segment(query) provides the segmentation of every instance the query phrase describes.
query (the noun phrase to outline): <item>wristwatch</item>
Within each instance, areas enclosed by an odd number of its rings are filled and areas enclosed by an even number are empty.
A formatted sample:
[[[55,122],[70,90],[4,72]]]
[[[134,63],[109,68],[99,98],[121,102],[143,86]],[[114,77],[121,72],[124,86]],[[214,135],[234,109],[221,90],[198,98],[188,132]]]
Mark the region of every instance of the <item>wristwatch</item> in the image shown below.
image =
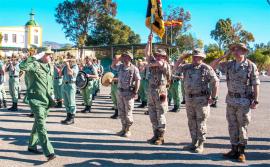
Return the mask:
[[[260,103],[256,100],[254,100],[254,104],[258,105]]]

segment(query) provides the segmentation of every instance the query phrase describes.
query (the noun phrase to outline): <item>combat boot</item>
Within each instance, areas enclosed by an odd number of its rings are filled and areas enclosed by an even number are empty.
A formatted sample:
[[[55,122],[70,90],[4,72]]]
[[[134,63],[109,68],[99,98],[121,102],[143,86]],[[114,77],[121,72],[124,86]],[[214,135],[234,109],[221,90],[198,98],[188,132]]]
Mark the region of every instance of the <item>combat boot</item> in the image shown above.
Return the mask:
[[[145,108],[147,106],[147,102],[143,101],[141,104],[141,105],[138,106],[138,108]]]
[[[164,144],[165,140],[164,142],[164,135],[165,131],[162,129],[158,129],[157,132],[157,140],[155,140],[154,144],[156,145],[160,145]]]
[[[3,107],[6,108],[7,108],[7,104],[6,100],[3,100]]]
[[[179,106],[174,105],[174,107],[171,111],[170,109],[170,112],[179,112],[180,111]]]
[[[159,130],[154,130],[153,134],[154,132],[154,134],[152,138],[147,140],[148,143],[150,144],[154,144],[158,138],[158,133],[157,135],[158,131]]]
[[[184,150],[195,151],[197,144],[197,140],[196,139],[192,139],[192,143],[188,145],[183,147]]]
[[[124,131],[124,135],[123,133],[122,137],[130,137],[131,135],[130,128],[132,124],[130,124],[126,126]]]
[[[245,149],[245,145],[243,144],[239,144],[238,146],[239,152],[238,161],[241,162],[246,162]]]
[[[85,106],[85,107],[82,111],[81,109],[81,113],[88,113],[89,111],[89,107],[91,106]]]
[[[200,154],[203,153],[204,147],[204,141],[203,140],[199,140],[198,142],[198,146],[196,147],[195,152]]]
[[[169,99],[168,102],[168,106],[171,106],[171,99]]]
[[[223,154],[224,157],[232,159],[238,159],[239,154],[238,150],[238,146],[236,145],[232,145],[232,147],[230,151],[226,153]]]
[[[34,117],[34,113],[31,113],[27,115],[28,117],[33,118]]]
[[[122,130],[116,133],[118,136],[123,136],[125,132],[126,126],[122,125]]]
[[[70,116],[68,120],[67,120],[65,124],[68,125],[74,124],[74,122],[75,114],[70,114]]]
[[[71,113],[67,113],[67,115],[64,121],[63,119],[61,122],[61,124],[66,124],[67,120],[69,120],[70,114]]]
[[[118,118],[118,109],[115,109],[115,113],[109,118],[116,119]]]
[[[8,110],[13,110],[14,106],[14,103],[12,103],[12,107],[8,108]]]
[[[17,104],[18,103],[13,103],[13,108],[10,109],[10,111],[18,111]]]
[[[138,98],[134,101],[139,102],[140,102],[140,98],[141,99],[139,95]]]
[[[62,101],[61,100],[57,102],[57,104],[56,108],[62,108],[63,106],[62,105]]]

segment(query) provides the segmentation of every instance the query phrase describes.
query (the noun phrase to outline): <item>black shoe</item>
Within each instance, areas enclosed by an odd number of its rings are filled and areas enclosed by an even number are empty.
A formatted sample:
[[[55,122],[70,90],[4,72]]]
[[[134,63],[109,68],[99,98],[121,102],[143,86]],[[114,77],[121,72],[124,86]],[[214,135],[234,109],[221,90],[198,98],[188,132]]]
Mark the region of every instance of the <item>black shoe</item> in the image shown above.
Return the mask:
[[[33,118],[34,117],[34,113],[30,113],[29,115],[28,113],[28,117]]]
[[[62,101],[58,101],[56,107],[57,108],[62,108],[63,106],[62,105]]]
[[[2,101],[0,99],[0,108],[2,108]]]
[[[50,153],[47,157],[47,161],[50,161],[56,158],[56,156],[53,152],[51,155]]]
[[[66,123],[70,116],[70,113],[67,113],[67,115],[65,119],[66,120],[61,120],[61,124],[66,124]]]
[[[69,119],[64,123],[67,125],[75,124],[74,123],[75,114],[70,114],[70,115]]]
[[[118,117],[118,109],[115,109],[115,111],[114,115],[111,116],[112,119],[117,119]]]
[[[18,111],[17,104],[18,103],[13,103],[13,108],[8,109],[11,111]]]
[[[7,105],[6,100],[3,100],[3,107],[6,108],[7,108]]]
[[[81,113],[90,113],[91,111],[91,106],[85,106],[85,109],[81,110]]]
[[[181,104],[185,104],[185,100],[184,99],[181,103]]]
[[[144,113],[145,115],[149,115],[149,111],[145,111]]]
[[[210,107],[217,108],[217,103],[214,103],[210,105]]]
[[[180,108],[174,105],[174,108],[168,112],[179,112],[180,110],[178,109]]]
[[[38,149],[28,148],[28,151],[35,154],[44,154],[42,152],[37,150]]]

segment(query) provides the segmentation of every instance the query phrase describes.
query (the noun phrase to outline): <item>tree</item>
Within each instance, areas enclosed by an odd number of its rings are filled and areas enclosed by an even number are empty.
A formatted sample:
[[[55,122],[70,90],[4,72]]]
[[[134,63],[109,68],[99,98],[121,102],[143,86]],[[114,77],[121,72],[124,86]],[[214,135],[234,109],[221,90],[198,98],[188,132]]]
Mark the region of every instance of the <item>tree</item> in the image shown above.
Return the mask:
[[[267,70],[269,68],[270,64],[270,50],[258,49],[256,51],[248,56],[249,59],[256,63],[257,66],[260,72],[262,70]]]
[[[218,45],[216,44],[210,44],[204,47],[204,48],[206,55],[206,59],[204,61],[205,63],[209,63],[218,58],[222,56],[225,53],[221,50],[220,50]]]
[[[129,44],[140,43],[140,36],[132,31],[130,27],[126,25],[122,22],[110,16],[103,16],[98,19],[95,28],[93,29],[88,37],[86,44],[89,45],[104,45],[123,44]]]
[[[248,42],[252,42],[255,40],[253,34],[243,29],[243,26],[239,23],[233,25],[231,20],[229,18],[225,19],[227,20],[221,19],[216,23],[216,26],[214,30],[212,30],[210,34],[213,39],[217,42],[220,49],[224,49],[228,47],[230,44],[235,43],[239,43],[239,42],[243,43],[248,44]]]
[[[162,43],[173,44],[176,42],[175,39],[176,38],[180,35],[185,33],[186,32],[191,28],[191,24],[189,22],[191,19],[191,15],[189,11],[185,11],[184,9],[180,7],[168,6],[168,13],[164,13],[164,20],[170,21],[171,20],[179,21],[180,19],[182,22],[182,26],[167,27],[166,29],[166,33],[163,38],[164,39],[158,39],[156,38],[157,41],[161,41]],[[172,41],[171,39],[172,36]]]
[[[176,45],[179,49],[180,52],[182,52],[186,50],[192,50],[196,48],[203,48],[203,41],[192,36],[192,34],[188,33],[190,34],[186,34],[180,35],[176,38]]]
[[[62,25],[62,29],[64,30],[65,36],[75,43],[78,47],[80,47],[84,46],[86,40],[89,32],[93,29],[97,19],[101,16],[104,15],[110,15],[114,16],[116,13],[116,7],[117,9],[116,3],[112,2],[112,0],[76,0],[72,1],[66,0],[63,2],[58,4],[58,5],[56,9],[56,15],[55,13],[56,22]]]

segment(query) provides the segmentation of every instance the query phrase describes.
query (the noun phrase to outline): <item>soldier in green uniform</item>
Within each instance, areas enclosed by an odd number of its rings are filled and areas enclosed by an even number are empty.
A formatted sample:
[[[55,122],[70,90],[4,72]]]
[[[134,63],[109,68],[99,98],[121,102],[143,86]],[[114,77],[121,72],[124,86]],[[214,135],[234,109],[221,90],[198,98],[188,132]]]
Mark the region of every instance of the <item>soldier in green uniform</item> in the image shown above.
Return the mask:
[[[12,107],[7,110],[13,111],[17,111],[18,96],[19,86],[19,75],[20,71],[18,59],[18,55],[14,54],[13,54],[6,67],[6,71],[9,72],[9,88],[10,94],[12,98]]]
[[[47,131],[45,127],[46,121],[47,116],[49,111],[49,107],[56,105],[52,97],[53,93],[53,66],[49,64],[50,60],[50,52],[47,52],[41,59],[37,61],[35,57],[29,57],[21,62],[19,66],[21,70],[26,71],[31,75],[33,80],[31,82],[32,84],[28,87],[27,92],[30,107],[34,114],[35,121],[34,122],[28,147],[28,151],[37,154],[41,153],[37,149],[37,144],[41,145],[43,153],[47,158],[48,162],[56,157],[54,151],[53,147],[50,142],[48,138]]]
[[[114,76],[111,87],[111,98],[113,102],[114,107],[113,107],[115,111],[113,115],[111,117],[112,119],[116,119],[118,118],[118,114],[117,99],[117,92],[118,88],[117,90],[118,80],[118,71],[113,69],[110,65],[110,69],[111,71],[114,75]],[[121,56],[122,55],[117,55],[113,58],[112,63],[113,64],[119,65],[121,62],[119,60]]]
[[[147,98],[148,84],[148,80],[147,75],[149,71],[147,67],[147,63],[148,62],[140,60],[142,61],[139,61],[138,66],[139,72],[140,70],[141,81],[139,90],[139,94],[138,94],[140,97],[142,103],[137,107],[140,108],[145,108],[147,105]]]
[[[172,97],[174,104],[174,108],[169,112],[179,112],[180,110],[180,102],[182,97],[181,88],[182,87],[181,84],[181,79],[183,78],[182,73],[179,73],[179,71],[174,71],[172,75],[172,81],[169,91],[170,89],[171,95],[171,99]]]
[[[3,107],[5,108],[7,107],[6,102],[6,93],[4,87],[5,77],[4,72],[5,74],[4,69],[3,55],[0,52],[0,108],[2,108],[2,104],[3,102]]]
[[[63,101],[61,89],[63,79],[62,72],[62,66],[61,62],[59,62],[55,61],[54,66],[54,82],[53,80],[54,91],[55,99],[57,104],[56,107],[58,108],[62,108],[62,103]]]
[[[63,124],[69,125],[74,123],[74,121],[76,110],[76,103],[75,99],[76,93],[76,83],[75,85],[77,75],[79,71],[78,64],[77,66],[75,56],[69,53],[67,54],[67,58],[68,59],[64,60],[65,65],[62,70],[63,79],[62,90],[62,94],[64,99],[64,103],[66,110],[67,114],[66,119],[61,121],[62,125]]]
[[[100,90],[98,90],[99,88],[99,78],[95,78],[94,80],[93,78],[93,88],[94,86],[93,91],[93,96],[92,94],[93,100],[94,100],[96,96],[98,91]],[[96,56],[95,58],[94,56],[92,60],[93,66],[97,72],[98,70],[99,72],[99,65],[98,64]]]
[[[32,81],[33,83],[32,75],[27,71],[23,71],[25,72],[24,74],[24,78],[26,89],[26,94],[23,100],[24,103],[29,104],[27,91],[29,87],[31,84]],[[31,46],[33,47],[30,47],[28,51],[29,51],[29,55],[27,56],[32,56],[36,54],[37,52],[36,46]],[[34,113],[30,110],[30,114],[28,116],[32,118],[34,117]]]
[[[83,113],[91,112],[92,101],[92,97],[94,89],[94,79],[98,78],[98,74],[96,70],[96,68],[94,68],[91,60],[89,56],[86,56],[85,59],[85,64],[82,70],[86,73],[86,77],[88,78],[88,83],[86,87],[82,89],[82,94],[84,102],[85,107],[86,108],[81,111]]]

